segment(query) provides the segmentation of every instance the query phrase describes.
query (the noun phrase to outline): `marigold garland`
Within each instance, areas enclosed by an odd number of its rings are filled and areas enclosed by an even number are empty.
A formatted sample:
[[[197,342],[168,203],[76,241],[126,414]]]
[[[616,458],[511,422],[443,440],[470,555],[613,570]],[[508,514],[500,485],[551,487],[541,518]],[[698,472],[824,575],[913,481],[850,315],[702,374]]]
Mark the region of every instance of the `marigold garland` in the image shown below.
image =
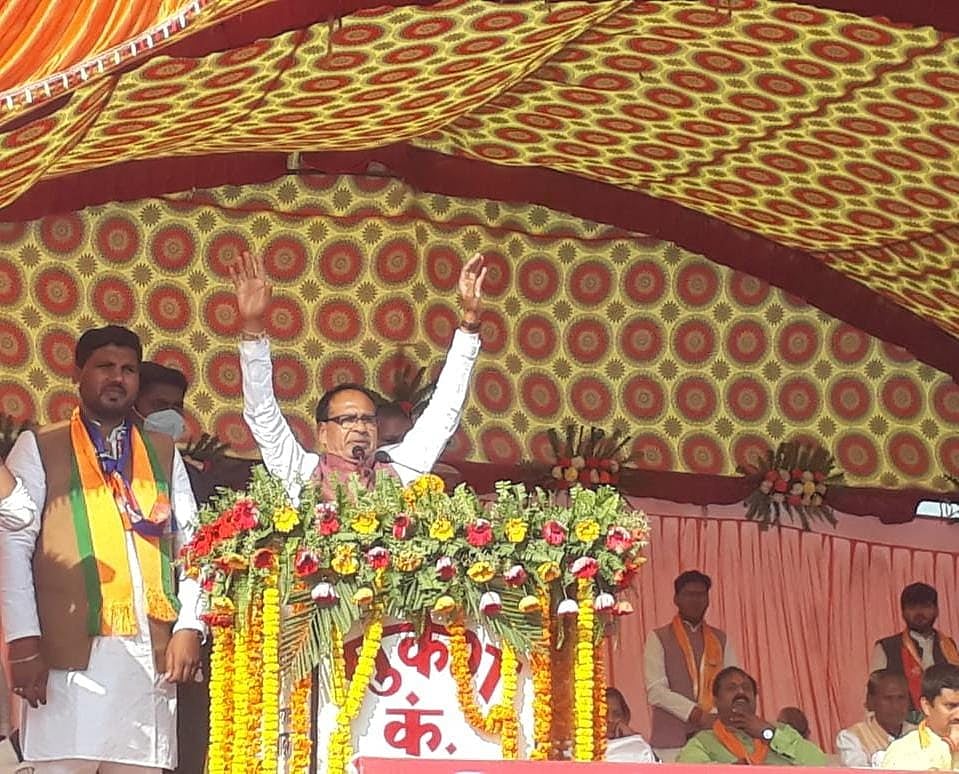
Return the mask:
[[[552,645],[550,609],[550,597],[548,591],[541,589],[539,595],[542,624],[542,635],[540,641],[535,644],[530,656],[533,686],[534,744],[530,757],[534,760],[547,760],[551,749],[552,721],[552,683],[550,653]]]
[[[594,633],[593,580],[580,577],[577,581],[578,607],[576,653],[574,672],[575,715],[573,752],[575,761],[592,761],[594,757]]]
[[[211,675],[209,683],[210,705],[210,726],[208,760],[208,774],[226,774],[230,770],[232,751],[232,666],[234,659],[234,630],[226,627],[217,627],[214,631],[214,636],[211,660]]]
[[[375,659],[381,644],[383,632],[382,616],[376,615],[367,626],[354,674],[337,713],[337,724],[330,737],[328,751],[327,774],[343,774],[346,770],[347,763],[352,753],[352,722],[358,715],[375,670]],[[345,677],[345,659],[341,637],[338,642],[339,648],[333,651],[333,662],[334,686],[337,679],[335,676],[340,668]],[[334,648],[338,644],[334,637]]]
[[[273,774],[277,771],[280,711],[279,646],[280,618],[280,596],[276,584],[276,575],[274,571],[269,578],[269,585],[263,590],[262,705],[261,748],[263,756],[262,767],[263,774]]]
[[[247,739],[256,745],[255,753],[248,756],[247,765],[247,774],[259,774],[262,769],[263,754],[259,747],[263,710],[262,702],[263,694],[262,680],[263,676],[263,621],[262,596],[253,600],[250,607],[250,617],[246,634],[248,673],[251,677],[248,688],[248,714]]]
[[[306,676],[296,683],[293,688],[290,699],[291,705],[291,756],[288,771],[292,774],[302,774],[309,771],[312,752],[312,727],[310,714],[312,686],[312,676]]]
[[[604,760],[606,756],[607,734],[607,713],[606,690],[607,686],[605,656],[605,647],[597,652],[594,664],[594,688],[593,692],[594,700],[594,760]]]
[[[249,734],[250,726],[249,698],[251,681],[258,681],[258,677],[254,677],[249,665],[250,641],[249,627],[236,629],[235,637],[232,696],[233,715],[232,720],[232,733],[233,753],[230,770],[234,774],[247,774],[252,747],[252,740]]]

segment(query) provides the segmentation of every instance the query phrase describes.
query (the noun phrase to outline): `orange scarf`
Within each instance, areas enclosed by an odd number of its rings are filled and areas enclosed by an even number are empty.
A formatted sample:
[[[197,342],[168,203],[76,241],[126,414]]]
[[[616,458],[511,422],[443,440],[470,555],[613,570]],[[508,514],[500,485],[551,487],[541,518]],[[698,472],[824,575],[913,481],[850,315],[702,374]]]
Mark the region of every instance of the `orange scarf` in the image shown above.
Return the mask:
[[[901,654],[904,672],[906,677],[913,706],[918,709],[920,705],[922,675],[924,671],[915,641],[905,629],[901,635]],[[938,631],[934,631],[934,635],[939,644],[947,663],[959,666],[959,651],[954,641],[950,637],[943,635]]]
[[[748,752],[743,741],[721,721],[717,720],[713,726],[713,732],[721,744],[739,761],[743,761],[750,765],[763,765],[769,751],[769,746],[764,740],[753,740],[753,752]]]
[[[683,654],[690,679],[693,687],[694,699],[703,712],[710,713],[714,708],[712,689],[713,682],[723,665],[723,650],[719,637],[714,629],[703,622],[702,627],[704,642],[704,649],[701,663],[697,665],[686,627],[678,614],[672,621],[671,626],[673,634],[676,639]]]

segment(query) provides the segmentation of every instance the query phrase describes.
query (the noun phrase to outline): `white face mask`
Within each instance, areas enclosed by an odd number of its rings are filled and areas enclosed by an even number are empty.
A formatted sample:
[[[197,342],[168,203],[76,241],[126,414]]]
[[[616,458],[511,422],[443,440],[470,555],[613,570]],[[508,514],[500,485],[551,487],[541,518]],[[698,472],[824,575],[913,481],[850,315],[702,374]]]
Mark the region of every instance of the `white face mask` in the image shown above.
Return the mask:
[[[178,440],[183,434],[185,430],[185,421],[182,415],[174,409],[166,409],[151,413],[144,418],[143,426],[145,430],[162,433],[171,436],[174,440]]]

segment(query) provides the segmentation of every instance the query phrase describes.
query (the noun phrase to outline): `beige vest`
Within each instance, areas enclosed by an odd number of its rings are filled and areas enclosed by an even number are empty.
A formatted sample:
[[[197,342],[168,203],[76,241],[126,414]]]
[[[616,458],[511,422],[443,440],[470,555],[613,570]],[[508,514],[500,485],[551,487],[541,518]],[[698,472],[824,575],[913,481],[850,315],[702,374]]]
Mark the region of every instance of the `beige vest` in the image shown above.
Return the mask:
[[[46,499],[43,506],[40,532],[33,559],[34,580],[41,631],[41,650],[48,667],[64,670],[84,670],[88,667],[93,638],[88,634],[86,623],[88,606],[83,568],[79,556],[69,496],[72,451],[69,420],[41,428],[37,433],[37,441],[46,479]],[[172,623],[150,620],[150,634],[156,668],[161,673],[165,671],[166,647],[172,633]],[[169,437],[161,434],[148,433],[167,480],[172,482],[173,444]]]

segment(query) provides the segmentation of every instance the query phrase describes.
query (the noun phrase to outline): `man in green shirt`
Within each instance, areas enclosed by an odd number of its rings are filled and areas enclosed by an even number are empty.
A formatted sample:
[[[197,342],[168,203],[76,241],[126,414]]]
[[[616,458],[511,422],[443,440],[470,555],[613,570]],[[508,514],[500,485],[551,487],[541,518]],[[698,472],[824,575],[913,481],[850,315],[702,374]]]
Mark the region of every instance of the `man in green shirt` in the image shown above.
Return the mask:
[[[757,684],[753,678],[737,667],[727,667],[717,675],[712,685],[715,707],[718,717],[712,729],[699,732],[686,743],[675,761],[679,763],[723,763],[727,764],[821,766],[826,765],[826,756],[816,745],[806,740],[793,728],[785,724],[772,724],[756,715]]]

